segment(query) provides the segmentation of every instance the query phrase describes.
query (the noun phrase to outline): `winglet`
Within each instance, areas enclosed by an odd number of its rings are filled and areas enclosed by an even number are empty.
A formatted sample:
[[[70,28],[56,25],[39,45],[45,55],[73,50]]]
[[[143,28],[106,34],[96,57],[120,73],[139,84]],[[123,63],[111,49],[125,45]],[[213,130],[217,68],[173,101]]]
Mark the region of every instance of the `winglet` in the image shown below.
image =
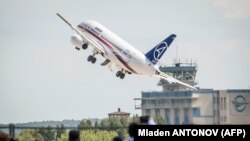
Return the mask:
[[[60,16],[60,20],[61,18],[66,24],[70,26],[72,30],[73,30],[79,35],[80,35],[83,40],[88,43],[94,46],[98,49],[103,53],[105,53],[104,49],[99,45],[95,42],[85,35],[78,29],[74,26],[60,14],[58,13],[56,13],[59,18]]]

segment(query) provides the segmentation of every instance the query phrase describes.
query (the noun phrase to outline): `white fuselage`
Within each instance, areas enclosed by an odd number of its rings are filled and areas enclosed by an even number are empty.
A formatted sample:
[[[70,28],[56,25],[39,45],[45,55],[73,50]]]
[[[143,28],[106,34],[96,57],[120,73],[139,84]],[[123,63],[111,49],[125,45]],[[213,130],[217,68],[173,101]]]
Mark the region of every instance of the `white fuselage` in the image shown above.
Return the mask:
[[[146,75],[151,76],[156,76],[161,78],[171,83],[177,83],[193,89],[198,89],[193,86],[182,82],[159,70],[157,63],[167,49],[170,45],[176,36],[175,34],[172,34],[166,38],[161,42],[144,55],[144,54],[116,35],[105,27],[98,23],[93,21],[87,21],[80,24],[76,27],[72,25],[69,21],[64,18],[61,14],[57,13],[57,16],[67,24],[73,30],[78,34],[71,36],[71,41],[77,50],[83,49],[87,49],[90,44],[93,48],[93,55],[89,55],[86,60],[94,64],[96,60],[95,54],[100,54],[107,59],[100,65],[104,66],[108,66],[112,71],[112,64],[115,64],[118,69],[116,76],[122,79],[124,78],[126,73],[130,74],[130,73]]]
[[[80,24],[79,24],[77,28],[85,35],[101,46],[104,50],[105,52],[104,57],[110,60],[114,63],[115,63],[118,68],[123,69],[128,72],[134,73],[137,74],[142,74],[150,76],[156,75],[155,74],[158,69],[158,67],[150,62],[142,52],[141,52],[125,41],[112,32],[102,25],[96,22],[92,21],[87,21]]]

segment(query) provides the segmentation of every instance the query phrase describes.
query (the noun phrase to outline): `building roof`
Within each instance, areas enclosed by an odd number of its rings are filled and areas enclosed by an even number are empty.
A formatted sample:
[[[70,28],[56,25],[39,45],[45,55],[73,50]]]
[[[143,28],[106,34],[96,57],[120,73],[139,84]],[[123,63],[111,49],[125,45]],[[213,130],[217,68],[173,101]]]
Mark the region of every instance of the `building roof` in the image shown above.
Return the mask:
[[[169,67],[160,67],[160,70],[164,72],[170,72],[185,71],[197,71],[197,66],[181,66],[177,67],[175,66],[171,66]]]
[[[124,112],[121,111],[119,107],[118,110],[118,111],[107,114],[110,116],[115,115],[117,116],[130,115],[130,113]]]

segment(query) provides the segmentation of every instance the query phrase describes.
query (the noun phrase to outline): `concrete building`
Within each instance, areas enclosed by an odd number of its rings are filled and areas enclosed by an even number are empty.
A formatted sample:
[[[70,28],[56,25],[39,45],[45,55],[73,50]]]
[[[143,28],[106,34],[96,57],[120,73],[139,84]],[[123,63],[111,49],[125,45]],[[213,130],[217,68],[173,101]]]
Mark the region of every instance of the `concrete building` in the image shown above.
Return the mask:
[[[135,98],[136,105],[136,109],[141,109],[142,113],[142,116],[148,115],[153,116],[162,116],[166,120],[166,124],[250,124],[250,90],[216,90],[210,89],[188,90],[187,88],[174,84],[175,85],[170,84],[164,80],[159,80],[161,81],[157,84],[163,87],[163,92],[142,92],[141,98]],[[181,65],[181,63],[176,63],[175,66],[169,67],[162,67],[161,70],[166,72],[176,78],[192,85],[196,85],[195,81],[195,77],[197,70],[197,64],[189,64]],[[139,105],[136,103],[140,103]]]

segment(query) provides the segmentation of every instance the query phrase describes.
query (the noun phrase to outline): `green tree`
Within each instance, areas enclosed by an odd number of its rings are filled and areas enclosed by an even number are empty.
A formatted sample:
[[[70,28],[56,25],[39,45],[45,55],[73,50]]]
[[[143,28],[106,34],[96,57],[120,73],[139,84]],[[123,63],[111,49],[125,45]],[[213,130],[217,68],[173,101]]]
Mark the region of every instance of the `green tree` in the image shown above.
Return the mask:
[[[55,139],[55,130],[53,130],[51,126],[49,126],[45,129],[40,129],[39,128],[38,133],[41,134],[44,139],[44,141],[51,141]]]
[[[128,127],[129,123],[129,118],[127,117],[122,117],[121,119],[120,117],[121,126],[124,127]]]
[[[100,126],[99,122],[96,120],[94,124],[95,129],[96,128],[99,128]]]
[[[19,134],[17,138],[20,140],[18,141],[31,141],[33,139],[32,132],[31,130],[26,129],[24,130]]]
[[[109,121],[106,119],[102,119],[100,123],[100,127],[104,128],[108,128],[109,126]]]
[[[61,135],[59,139],[58,137],[56,141],[68,141],[68,133],[66,132],[62,134]]]
[[[33,138],[33,140],[36,139],[39,141],[44,141],[44,139],[40,133],[39,134],[39,129],[32,129],[34,130],[30,130],[30,132]]]
[[[56,140],[62,137],[60,136],[65,133],[66,133],[66,130],[63,124],[61,124],[60,127],[57,125],[56,129],[57,127],[56,132]]]
[[[140,116],[136,115],[131,118],[130,119],[130,123],[135,122],[139,122],[139,117]]]
[[[116,131],[99,130],[97,130],[99,131],[91,130],[85,130],[81,131],[80,135],[81,141],[112,141],[113,137],[114,137],[118,135]]]
[[[44,139],[41,134],[38,134],[32,137],[34,138],[38,141],[44,141]]]
[[[157,125],[158,124],[166,124],[166,123],[165,119],[161,116],[157,116],[155,117],[154,118],[154,119]]]
[[[119,137],[122,138],[123,141],[125,139],[128,138],[129,134],[128,136],[127,128],[120,128],[122,129],[118,129],[116,130]]]
[[[109,127],[110,129],[114,129],[118,127],[119,127],[123,126],[121,124],[120,118],[116,117],[112,117],[114,118],[109,118]]]
[[[89,118],[88,120],[84,119],[79,123],[78,128],[89,128],[93,127],[92,124],[91,120]]]
[[[87,128],[92,127],[93,127],[92,124],[91,120],[89,118],[86,122],[87,124]]]

